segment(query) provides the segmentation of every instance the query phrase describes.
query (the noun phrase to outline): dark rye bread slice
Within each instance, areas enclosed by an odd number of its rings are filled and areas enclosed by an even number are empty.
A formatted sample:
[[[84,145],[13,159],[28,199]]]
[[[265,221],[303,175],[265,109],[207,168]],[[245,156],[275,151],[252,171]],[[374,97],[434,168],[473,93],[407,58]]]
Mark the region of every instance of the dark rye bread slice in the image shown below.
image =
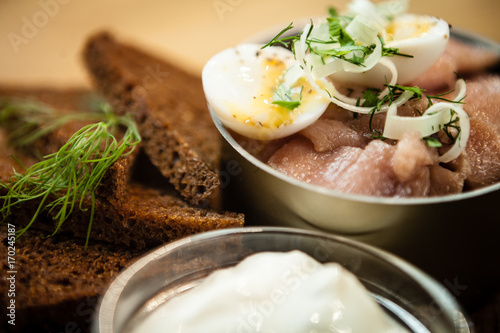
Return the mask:
[[[137,183],[128,183],[123,201],[108,200],[103,197],[96,198],[95,213],[90,236],[93,239],[119,244],[138,249],[148,249],[183,237],[210,230],[243,226],[244,220],[243,215],[229,212],[220,213],[215,211],[190,206],[183,200],[172,195],[162,193],[160,190],[145,187]],[[80,238],[86,238],[90,215],[90,205],[88,202],[83,205],[84,211],[76,210],[62,226],[60,232],[71,234]],[[38,201],[30,204],[24,204],[22,208],[14,210],[7,222],[13,223],[20,228],[26,225],[37,207]],[[49,215],[45,215],[34,223],[30,228],[43,230],[45,235],[50,235],[54,230],[54,223]]]
[[[84,59],[96,87],[112,104],[119,113],[132,113],[137,120],[144,143],[144,150],[154,164],[171,182],[186,200],[194,204],[202,204],[207,198],[216,196],[220,183],[217,170],[220,153],[220,137],[209,115],[200,78],[189,74],[166,61],[118,41],[108,33],[102,32],[90,38],[84,50]]]
[[[128,157],[120,158],[108,171],[100,185],[96,194],[96,205],[90,237],[96,239],[143,249],[153,247],[195,233],[216,229],[242,226],[244,222],[244,215],[228,212],[219,212],[208,208],[194,207],[182,200],[174,189],[168,187],[152,188],[151,184],[157,185],[162,182],[163,176],[152,166],[144,161],[144,154],[140,154],[140,158],[136,158],[137,153]],[[74,110],[80,106],[81,97],[90,96],[88,91],[60,90],[43,90],[42,94],[39,89],[10,89],[7,95],[7,89],[0,88],[0,97],[3,91],[3,100],[10,96],[38,99],[41,95],[44,102],[56,108],[62,107],[59,101],[67,101],[67,110]],[[84,202],[83,211],[77,209],[63,225],[61,231],[82,238],[86,238],[90,215],[90,202]],[[1,169],[0,179],[7,180],[12,173],[12,167],[18,163],[9,155],[15,155],[26,167],[37,161],[27,152],[17,152],[4,140],[0,140],[0,160],[10,163],[7,167]],[[56,148],[53,142],[63,144],[75,129],[75,124],[71,123],[44,139],[45,145],[31,145],[39,151],[34,155],[46,155]],[[38,202],[32,201],[13,211],[8,220],[20,228],[26,225],[37,208]],[[51,234],[54,230],[54,221],[45,213],[31,227],[42,230],[46,234]],[[6,138],[5,129],[0,129],[0,138]]]
[[[63,234],[50,238],[45,237],[32,228],[21,238],[14,241],[16,251],[14,265],[15,287],[11,288],[8,271],[14,271],[8,265],[7,258],[9,239],[7,226],[2,224],[0,228],[0,250],[2,278],[0,282],[0,306],[5,310],[10,303],[10,299],[15,299],[15,326],[6,323],[12,318],[4,316],[0,331],[17,332],[89,332],[97,302],[107,286],[121,270],[141,255],[142,251],[103,242],[92,241],[85,247],[85,240],[73,238]],[[9,289],[15,289],[15,297],[8,297]]]

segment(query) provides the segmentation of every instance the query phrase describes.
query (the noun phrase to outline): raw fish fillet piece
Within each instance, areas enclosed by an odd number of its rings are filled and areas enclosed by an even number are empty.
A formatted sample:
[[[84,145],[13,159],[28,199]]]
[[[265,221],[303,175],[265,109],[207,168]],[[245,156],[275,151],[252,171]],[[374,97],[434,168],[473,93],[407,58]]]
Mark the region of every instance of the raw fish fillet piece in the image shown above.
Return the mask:
[[[286,144],[274,153],[268,161],[269,165],[281,172],[302,181],[313,184],[325,186],[332,188],[336,187],[342,173],[354,163],[364,150],[354,147],[342,147],[330,152],[319,153],[314,148],[313,144],[307,139],[303,137],[297,137]]]
[[[417,79],[410,83],[409,85],[416,86],[431,91],[447,90],[452,89],[455,83],[457,78],[455,73],[457,69],[454,61],[452,57],[444,53],[434,64],[430,69]]]
[[[467,180],[467,185],[472,188],[476,188],[492,184],[496,182],[500,179],[500,77],[492,75],[484,75],[467,81],[467,95],[465,102],[464,110],[470,115],[471,129],[470,135],[466,151],[471,167],[471,174]]]
[[[241,146],[244,149],[259,160],[265,163],[272,155],[277,150],[287,142],[291,140],[294,136],[287,137],[285,138],[266,141],[259,140],[247,138],[230,130],[231,135]]]
[[[393,170],[393,158],[396,148],[379,140],[374,140],[365,148],[363,152],[353,165],[341,175],[342,179],[337,189],[344,192],[378,196],[396,196],[396,191],[400,182]]]
[[[484,75],[467,81],[467,95],[465,99],[465,103],[464,110],[473,118],[479,118],[492,125],[496,126],[500,133],[500,77],[496,75]]]
[[[473,116],[470,120],[471,124],[471,128],[470,135],[466,151],[471,168],[471,173],[467,179],[467,185],[471,188],[477,188],[495,183],[500,179],[500,134],[498,128],[492,124],[483,120],[479,117],[475,118]]]
[[[478,73],[484,71],[495,64],[500,61],[500,55],[491,49],[486,48],[468,43],[452,38],[449,42],[445,51],[446,56],[447,55],[453,56],[456,67],[458,73],[463,74]]]
[[[440,89],[425,91],[432,95],[453,89],[456,81],[454,70],[466,74],[467,89],[464,109],[470,115],[471,131],[466,150],[456,160],[445,164],[439,163],[438,156],[450,148],[451,142],[442,131],[438,136],[444,144],[442,148],[430,148],[422,139],[419,133],[409,133],[401,140],[374,140],[373,134],[382,133],[386,118],[385,112],[371,116],[363,114],[355,114],[332,104],[316,123],[284,141],[257,145],[261,160],[288,175],[303,181],[343,192],[378,196],[409,197],[435,196],[453,194],[489,185],[500,180],[500,77],[485,71],[500,60],[498,54],[484,49],[478,49],[452,39],[445,53],[432,70],[416,83],[423,88]],[[427,109],[429,101],[424,97],[418,100],[411,100],[398,108],[399,116],[418,117]],[[363,86],[350,91],[354,97],[363,95]],[[442,97],[449,99],[454,99],[454,91]],[[338,90],[345,91],[346,87],[338,86]],[[441,102],[434,98],[434,103]]]
[[[438,164],[433,165],[430,169],[430,174],[431,186],[429,196],[438,196],[458,193],[462,192],[465,184],[465,179],[470,175],[471,171],[469,160],[466,156],[466,154],[463,154],[455,160],[448,164],[444,167]]]
[[[429,90],[433,91],[441,89],[453,89],[456,79],[454,72],[458,73],[462,75],[475,74],[483,72],[500,61],[499,54],[491,50],[476,46],[451,38],[448,43],[445,51],[435,64],[425,73],[411,84]]]
[[[364,147],[366,143],[363,137],[357,132],[340,121],[327,119],[320,119],[302,131],[301,134],[310,139],[313,144],[316,151],[320,152],[331,151],[342,146],[360,147]]]
[[[392,145],[379,140],[373,140],[364,149],[350,146],[343,146],[330,151],[320,152],[316,151],[312,142],[304,137],[298,137],[284,145],[269,159],[268,164],[279,171],[299,180],[347,193],[392,197],[417,197],[426,196],[432,193],[439,193],[444,188],[455,193],[462,191],[464,177],[450,170],[446,170],[437,164],[438,155],[435,150],[429,148],[420,137],[418,133],[409,133],[396,145]],[[433,187],[431,175],[437,176],[446,175]],[[445,184],[447,180],[451,184]]]

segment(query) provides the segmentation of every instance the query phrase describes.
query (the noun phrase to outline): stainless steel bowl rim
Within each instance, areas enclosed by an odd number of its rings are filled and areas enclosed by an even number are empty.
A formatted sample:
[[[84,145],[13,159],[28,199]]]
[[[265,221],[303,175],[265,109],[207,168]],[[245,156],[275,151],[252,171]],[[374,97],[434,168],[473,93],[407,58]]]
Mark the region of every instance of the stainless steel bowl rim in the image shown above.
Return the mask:
[[[283,181],[302,188],[306,190],[332,197],[338,197],[350,200],[368,203],[373,203],[387,205],[420,205],[437,204],[445,202],[459,201],[481,196],[486,194],[500,190],[500,182],[477,189],[457,194],[429,197],[408,198],[394,197],[385,197],[354,194],[346,193],[303,182],[279,172],[256,158],[239,145],[227,130],[208,104],[208,106],[214,123],[225,140],[240,154],[251,163],[260,169]],[[475,33],[454,26],[451,32],[452,36],[465,41],[486,47],[500,54],[500,44]],[[283,24],[274,26],[259,32],[245,39],[243,43],[264,43],[269,40],[286,25]],[[289,31],[288,34],[296,34],[302,32],[302,27],[311,22],[311,18],[300,18],[294,21],[294,28]],[[322,18],[321,16],[312,19]]]
[[[500,182],[481,188],[457,194],[429,197],[402,198],[400,197],[386,197],[374,196],[346,193],[307,183],[286,175],[280,172],[263,162],[259,160],[243,148],[232,136],[213,111],[210,106],[208,106],[213,120],[216,126],[223,137],[239,154],[255,166],[267,173],[285,182],[304,189],[305,190],[332,197],[338,197],[349,200],[370,203],[390,205],[421,205],[436,204],[445,202],[458,201],[480,196],[492,192],[500,190]]]

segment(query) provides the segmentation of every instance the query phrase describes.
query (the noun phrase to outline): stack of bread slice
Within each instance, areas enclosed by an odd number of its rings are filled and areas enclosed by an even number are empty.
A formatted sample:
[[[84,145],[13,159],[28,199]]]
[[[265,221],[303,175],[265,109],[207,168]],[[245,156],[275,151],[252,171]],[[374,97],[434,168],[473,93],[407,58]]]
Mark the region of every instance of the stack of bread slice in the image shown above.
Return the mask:
[[[132,46],[119,42],[107,33],[100,33],[90,38],[84,49],[85,62],[96,90],[11,87],[0,88],[0,108],[14,100],[29,100],[43,103],[62,112],[86,112],[96,100],[104,99],[118,115],[131,115],[138,127],[142,140],[132,154],[119,158],[107,172],[95,194],[95,211],[87,246],[85,245],[90,217],[90,204],[74,211],[54,236],[53,212],[44,211],[23,236],[15,240],[16,254],[16,325],[5,326],[10,330],[19,331],[36,327],[38,331],[87,331],[97,299],[120,270],[149,249],[182,237],[209,230],[244,226],[244,215],[232,212],[221,211],[218,202],[220,187],[219,175],[220,138],[207,110],[200,78],[187,73],[163,60]],[[11,128],[0,127],[0,179],[7,184],[15,169],[19,171],[58,149],[86,122],[73,121],[39,139],[25,149],[11,147],[8,138]],[[27,225],[38,206],[37,200],[16,207],[5,220],[19,230]],[[0,250],[3,257],[7,252],[7,227],[2,225]],[[4,278],[0,283],[2,293],[7,294],[8,282]],[[7,272],[6,260],[2,261]]]

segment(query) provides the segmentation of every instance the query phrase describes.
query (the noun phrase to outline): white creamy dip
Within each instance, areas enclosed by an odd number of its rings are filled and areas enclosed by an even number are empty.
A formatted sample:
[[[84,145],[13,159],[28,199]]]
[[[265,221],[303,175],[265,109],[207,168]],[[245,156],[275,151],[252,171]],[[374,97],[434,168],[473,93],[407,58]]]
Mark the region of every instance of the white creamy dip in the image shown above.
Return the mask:
[[[385,313],[383,309],[373,300],[367,291],[354,275],[336,263],[321,264],[301,251],[289,252],[265,252],[251,255],[235,266],[230,268],[217,270],[206,278],[200,285],[162,304],[147,317],[133,332],[200,333],[230,332],[237,333],[262,332],[310,333],[331,332],[353,333],[357,332],[384,333],[408,332]]]

